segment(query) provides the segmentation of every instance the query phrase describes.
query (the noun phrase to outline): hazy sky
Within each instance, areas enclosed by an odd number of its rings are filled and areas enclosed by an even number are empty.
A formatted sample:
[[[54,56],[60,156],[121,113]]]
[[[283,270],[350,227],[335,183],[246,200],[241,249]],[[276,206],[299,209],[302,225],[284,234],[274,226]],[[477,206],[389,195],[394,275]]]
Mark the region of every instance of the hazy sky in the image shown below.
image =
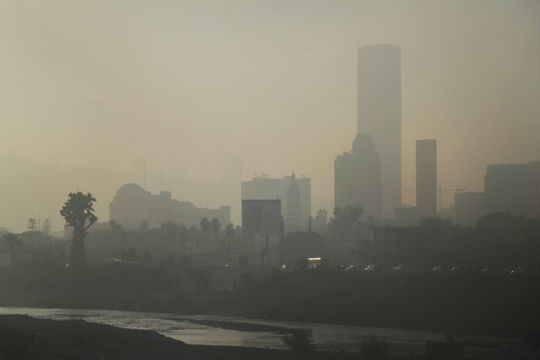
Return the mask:
[[[262,171],[280,177],[293,171],[312,177],[312,198],[333,200],[333,161],[336,155],[349,150],[356,131],[356,47],[377,42],[402,46],[403,188],[414,188],[414,143],[417,138],[437,138],[440,179],[445,186],[483,191],[483,177],[487,163],[529,162],[540,158],[540,2],[515,0],[375,1],[214,1],[118,0],[96,1],[52,0],[48,1],[0,0],[0,152],[11,152],[30,159],[70,166],[95,167],[132,171],[135,158],[145,157],[150,167],[167,171],[172,167],[184,167],[191,178],[203,180],[219,179],[224,156],[239,156],[243,159],[245,180]],[[414,193],[404,193],[404,201],[414,202]]]

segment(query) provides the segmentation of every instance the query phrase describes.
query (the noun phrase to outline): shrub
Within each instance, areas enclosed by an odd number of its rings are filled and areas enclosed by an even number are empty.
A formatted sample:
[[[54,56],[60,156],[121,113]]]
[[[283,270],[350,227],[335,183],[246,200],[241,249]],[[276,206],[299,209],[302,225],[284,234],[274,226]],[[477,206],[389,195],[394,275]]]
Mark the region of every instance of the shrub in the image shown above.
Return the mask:
[[[308,351],[312,351],[315,349],[313,343],[312,329],[308,328],[306,329],[293,329],[291,333],[286,334],[282,336],[282,340],[286,346],[289,346],[290,350],[299,352]]]

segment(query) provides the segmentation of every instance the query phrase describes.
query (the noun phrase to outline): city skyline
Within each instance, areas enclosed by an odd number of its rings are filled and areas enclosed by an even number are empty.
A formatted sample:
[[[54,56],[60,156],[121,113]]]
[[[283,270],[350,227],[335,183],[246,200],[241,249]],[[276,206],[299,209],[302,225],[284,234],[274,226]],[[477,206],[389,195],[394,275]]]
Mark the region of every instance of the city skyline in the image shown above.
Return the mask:
[[[236,11],[241,3],[220,6],[212,12],[193,3],[130,6],[127,15],[119,4],[106,7],[101,31],[81,17],[81,12],[97,16],[104,4],[75,5],[60,1],[46,8],[29,2],[4,2],[0,28],[1,60],[0,153],[20,156],[38,162],[47,179],[51,177],[47,164],[53,169],[71,167],[131,173],[135,159],[147,158],[149,177],[166,177],[170,169],[183,167],[194,182],[219,182],[223,156],[238,157],[243,163],[243,181],[263,172],[279,177],[294,172],[312,177],[312,210],[333,208],[333,162],[336,155],[348,150],[357,125],[357,49],[369,44],[395,44],[401,48],[402,90],[402,188],[415,187],[414,144],[418,138],[436,138],[439,146],[438,179],[447,187],[483,191],[483,171],[488,164],[521,163],[538,160],[540,149],[539,68],[538,3],[470,2],[415,2],[405,5],[395,1],[398,17],[388,18],[389,6],[375,2],[336,6],[320,3],[308,7],[300,2],[281,16],[284,5],[264,3]],[[6,204],[15,204],[23,193],[25,180],[12,173],[10,182],[0,186],[13,186],[5,192]],[[331,24],[329,15],[341,20],[342,28],[318,28],[316,24]],[[415,193],[403,191],[403,203],[415,204]],[[189,14],[205,20],[204,25],[189,20]],[[453,195],[446,193],[443,203],[451,205]],[[210,36],[216,40],[207,44],[199,40]],[[305,19],[302,25],[296,22],[301,13]],[[79,132],[86,134],[82,138],[70,135]],[[242,32],[249,25],[253,35]],[[269,39],[267,47],[257,39]],[[116,27],[118,21],[123,22],[123,31]],[[460,18],[458,29],[451,21]],[[75,191],[79,183],[64,191]],[[303,26],[311,33],[298,32]],[[85,36],[84,46],[77,42]]]
[[[0,0],[0,359],[280,359],[391,359],[539,359],[540,330],[540,30],[540,0],[113,0]]]

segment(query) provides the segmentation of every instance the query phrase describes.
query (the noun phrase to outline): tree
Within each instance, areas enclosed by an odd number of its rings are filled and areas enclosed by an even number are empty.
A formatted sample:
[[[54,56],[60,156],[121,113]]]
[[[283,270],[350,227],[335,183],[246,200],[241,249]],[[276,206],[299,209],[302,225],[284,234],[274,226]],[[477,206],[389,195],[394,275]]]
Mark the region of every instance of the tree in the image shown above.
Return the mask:
[[[308,328],[304,329],[292,329],[291,334],[285,334],[282,336],[282,340],[286,346],[287,346],[293,351],[299,352],[312,351],[315,349],[313,342],[312,329]]]
[[[37,227],[37,220],[34,218],[29,218],[28,221],[28,230],[31,231],[36,231]]]
[[[6,232],[3,237],[9,248],[10,256],[10,266],[13,266],[14,249],[16,245],[22,244],[22,242],[20,239],[18,234],[10,233],[12,232]]]
[[[217,235],[221,227],[221,225],[219,221],[215,216],[210,222],[210,227],[213,233],[214,233],[214,237],[217,238]]]
[[[171,221],[167,221],[163,223],[161,223],[161,228],[170,244],[172,244],[176,242],[178,236],[179,230],[179,225],[176,223]]]
[[[233,224],[231,223],[230,223],[226,226],[225,230],[227,241],[227,253],[230,254],[231,248],[232,240],[235,234],[235,229]]]
[[[476,228],[483,231],[504,232],[509,231],[507,230],[514,231],[518,228],[523,226],[527,222],[526,218],[514,216],[508,213],[500,212],[496,212],[494,213],[486,214],[478,220],[476,224]]]
[[[188,230],[185,225],[180,225],[178,229],[178,237],[180,245],[180,251],[187,251],[187,245],[189,241],[190,235]]]
[[[120,244],[120,259],[123,259],[124,253],[123,230],[121,224],[119,224],[113,219],[109,220],[109,224],[113,233],[113,237],[119,238]]]
[[[71,248],[71,265],[78,267],[82,266],[86,263],[85,240],[89,227],[97,221],[97,217],[94,213],[93,204],[96,200],[90,193],[84,194],[81,191],[76,193],[71,193],[68,195],[68,199],[60,211],[60,215],[64,217],[66,223],[73,228],[73,234]]]
[[[207,232],[210,228],[210,224],[209,220],[205,217],[203,217],[200,223],[200,227],[202,231],[206,234]]]
[[[446,230],[458,228],[460,226],[455,224],[449,219],[438,217],[423,217],[419,222],[418,226],[425,229],[432,230]]]
[[[334,210],[334,215],[329,224],[329,229],[331,234],[335,240],[343,243],[352,242],[359,242],[364,225],[362,220],[362,216],[364,213],[363,209],[359,206],[353,206],[349,205],[343,208],[337,207]]]
[[[361,225],[361,218],[364,212],[364,210],[359,206],[348,205],[344,208],[336,207],[334,210],[334,217],[331,219],[330,224],[332,230],[356,228]]]
[[[139,224],[139,229],[141,232],[145,232],[149,229],[149,225],[147,221],[146,220],[142,220]]]

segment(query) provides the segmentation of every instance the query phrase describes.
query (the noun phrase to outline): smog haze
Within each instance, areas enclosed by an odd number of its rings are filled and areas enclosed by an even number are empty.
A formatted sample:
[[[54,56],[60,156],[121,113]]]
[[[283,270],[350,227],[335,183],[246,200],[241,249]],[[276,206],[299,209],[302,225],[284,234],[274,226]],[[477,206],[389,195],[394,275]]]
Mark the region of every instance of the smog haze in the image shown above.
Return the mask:
[[[438,177],[447,187],[466,187],[471,191],[482,191],[486,164],[537,161],[540,153],[540,3],[536,1],[209,1],[1,1],[0,6],[0,159],[1,227],[22,231],[29,217],[50,217],[56,230],[63,224],[58,210],[69,191],[90,191],[96,195],[99,221],[106,221],[114,190],[127,181],[142,182],[140,175],[133,176],[142,159],[146,162],[148,187],[153,193],[165,189],[170,169],[180,168],[192,181],[209,182],[221,180],[223,164],[231,159],[240,164],[242,180],[263,173],[276,177],[305,174],[312,179],[312,211],[333,206],[333,162],[337,154],[350,150],[356,131],[356,66],[358,46],[373,44],[393,44],[401,47],[403,189],[414,188],[415,139],[438,139]],[[88,174],[86,183],[71,178],[69,167]],[[192,199],[188,192],[173,195],[205,207],[204,199]],[[43,186],[31,202],[24,200],[38,181]],[[414,204],[414,193],[403,192],[403,202]],[[111,187],[92,187],[103,176]],[[58,176],[65,180],[61,187],[53,182]],[[450,193],[444,199],[447,204],[454,200]],[[48,190],[63,196],[48,196]],[[239,212],[232,219],[239,222]],[[25,178],[30,174],[39,180]]]

